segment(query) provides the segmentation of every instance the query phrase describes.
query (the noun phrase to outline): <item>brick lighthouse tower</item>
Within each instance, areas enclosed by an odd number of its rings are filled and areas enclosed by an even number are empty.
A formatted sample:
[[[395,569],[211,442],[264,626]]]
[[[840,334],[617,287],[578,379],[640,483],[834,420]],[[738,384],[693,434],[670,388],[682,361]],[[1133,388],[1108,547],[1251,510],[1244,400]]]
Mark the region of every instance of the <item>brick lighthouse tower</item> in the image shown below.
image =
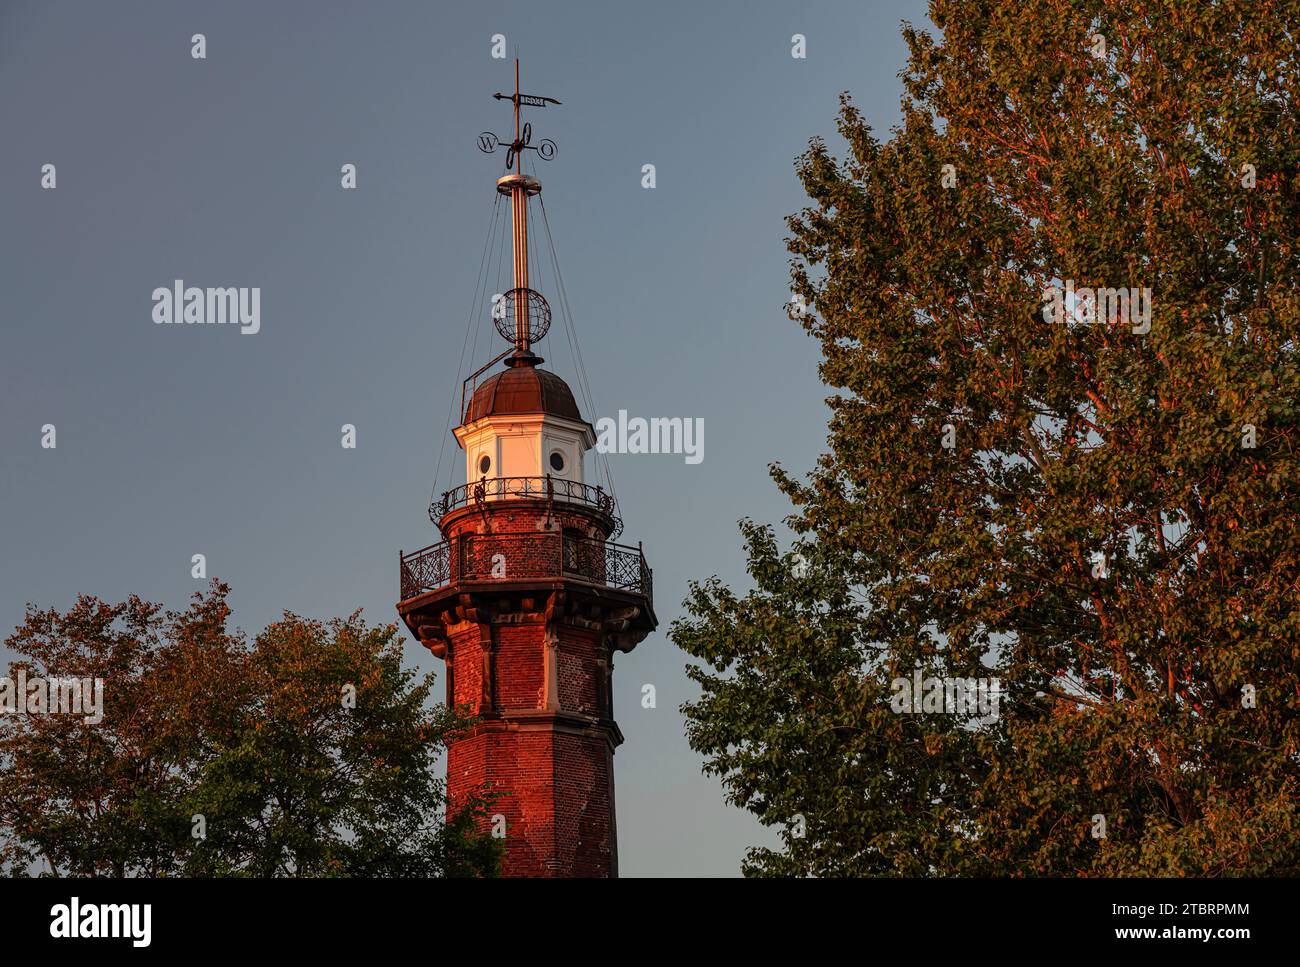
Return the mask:
[[[585,482],[585,457],[596,439],[565,380],[541,367],[532,347],[547,333],[552,315],[545,297],[529,287],[528,213],[542,185],[521,169],[526,150],[548,159],[555,154],[553,142],[531,145],[531,125],[520,126],[520,109],[560,103],[552,99],[519,94],[517,60],[515,95],[495,95],[514,104],[515,135],[496,191],[511,200],[514,287],[493,303],[493,322],[512,346],[465,381],[456,440],[466,455],[466,484],[448,491],[429,508],[443,540],[401,558],[400,615],[412,635],[446,663],[447,702],[475,714],[478,723],[448,750],[448,801],[452,811],[480,791],[495,796],[494,823],[505,828],[504,876],[617,876],[613,754],[623,737],[614,719],[612,680],[614,652],[629,651],[655,628],[650,570],[640,548],[614,543],[622,528],[611,492]],[[500,143],[496,135],[484,134],[479,147],[490,152]],[[505,368],[478,382],[483,373],[503,360]]]

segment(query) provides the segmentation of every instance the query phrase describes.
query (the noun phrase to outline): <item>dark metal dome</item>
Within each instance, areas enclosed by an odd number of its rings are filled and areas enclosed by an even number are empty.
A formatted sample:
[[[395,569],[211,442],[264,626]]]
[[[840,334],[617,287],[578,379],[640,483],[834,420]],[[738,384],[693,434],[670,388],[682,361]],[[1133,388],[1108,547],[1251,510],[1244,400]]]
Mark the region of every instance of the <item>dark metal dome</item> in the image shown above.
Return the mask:
[[[584,421],[571,391],[563,379],[551,372],[529,365],[510,367],[487,379],[476,388],[464,414],[464,423],[470,423],[489,416],[517,414],[546,414],[580,422]]]

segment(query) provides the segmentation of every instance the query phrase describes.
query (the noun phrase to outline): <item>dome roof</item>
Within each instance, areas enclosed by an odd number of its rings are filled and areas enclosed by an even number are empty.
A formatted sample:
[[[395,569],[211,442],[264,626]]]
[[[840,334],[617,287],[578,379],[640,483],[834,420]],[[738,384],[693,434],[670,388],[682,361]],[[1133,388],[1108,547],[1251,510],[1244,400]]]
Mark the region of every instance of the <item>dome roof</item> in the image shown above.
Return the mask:
[[[518,414],[545,414],[580,422],[582,418],[572,392],[563,379],[551,372],[529,365],[511,367],[487,379],[476,388],[464,415],[464,422],[469,423],[491,416]]]

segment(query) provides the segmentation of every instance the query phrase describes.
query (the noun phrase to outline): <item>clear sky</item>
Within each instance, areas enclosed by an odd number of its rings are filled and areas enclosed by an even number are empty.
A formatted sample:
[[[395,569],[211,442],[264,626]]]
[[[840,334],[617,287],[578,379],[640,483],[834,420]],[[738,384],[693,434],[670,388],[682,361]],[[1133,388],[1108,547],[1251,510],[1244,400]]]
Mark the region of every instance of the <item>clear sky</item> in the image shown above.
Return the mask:
[[[773,841],[749,816],[729,807],[685,741],[679,705],[694,694],[666,632],[693,577],[747,584],[736,521],[744,515],[776,523],[790,511],[765,474],[770,460],[804,472],[825,446],[827,414],[814,345],[782,311],[789,298],[784,217],[805,205],[792,165],[812,135],[833,136],[838,92],[848,90],[881,136],[899,121],[900,20],[928,27],[922,2],[365,2],[0,2],[0,629],[21,623],[26,602],[66,609],[80,592],[115,601],[134,593],[178,608],[201,583],[190,578],[192,554],[205,554],[210,574],[231,583],[236,624],[253,633],[286,610],[323,618],[362,608],[370,622],[395,620],[399,554],[439,539],[426,514],[440,446],[447,442],[439,490],[463,481],[461,455],[448,433],[448,407],[462,380],[461,349],[502,158],[477,151],[479,131],[507,132],[511,109],[489,95],[513,89],[513,62],[491,58],[492,34],[522,55],[522,89],[564,102],[529,117],[560,153],[538,171],[598,413],[704,419],[704,461],[691,466],[679,455],[610,455],[629,543],[643,542],[654,571],[660,630],[615,663],[615,713],[627,740],[615,756],[621,874],[736,876],[745,846]],[[261,287],[261,331],[153,324],[151,292],[178,279],[190,285]],[[558,324],[537,351],[573,385],[575,368]],[[481,318],[475,366],[505,348]],[[441,672],[441,663],[408,641],[408,660]],[[340,166],[357,165],[358,189],[342,190]],[[41,190],[41,165],[56,164],[57,188]],[[343,423],[357,426],[357,449],[339,446]],[[206,35],[207,59],[191,58],[192,34]],[[656,685],[657,709],[641,708],[642,684]],[[57,426],[57,449],[41,448],[42,425]],[[794,33],[806,35],[807,58],[790,56]],[[656,187],[642,188],[642,165],[655,165]]]

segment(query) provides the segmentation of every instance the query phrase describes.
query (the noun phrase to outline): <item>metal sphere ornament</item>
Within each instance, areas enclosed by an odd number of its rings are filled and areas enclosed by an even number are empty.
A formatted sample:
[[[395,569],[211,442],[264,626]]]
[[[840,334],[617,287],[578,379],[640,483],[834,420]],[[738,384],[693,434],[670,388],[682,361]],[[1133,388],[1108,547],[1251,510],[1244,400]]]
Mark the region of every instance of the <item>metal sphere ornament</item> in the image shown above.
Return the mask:
[[[507,341],[513,343],[517,341],[517,315],[521,306],[527,320],[527,337],[530,344],[538,342],[548,333],[551,323],[551,311],[547,300],[539,293],[531,289],[517,288],[510,290],[494,301],[492,316],[496,331]]]

